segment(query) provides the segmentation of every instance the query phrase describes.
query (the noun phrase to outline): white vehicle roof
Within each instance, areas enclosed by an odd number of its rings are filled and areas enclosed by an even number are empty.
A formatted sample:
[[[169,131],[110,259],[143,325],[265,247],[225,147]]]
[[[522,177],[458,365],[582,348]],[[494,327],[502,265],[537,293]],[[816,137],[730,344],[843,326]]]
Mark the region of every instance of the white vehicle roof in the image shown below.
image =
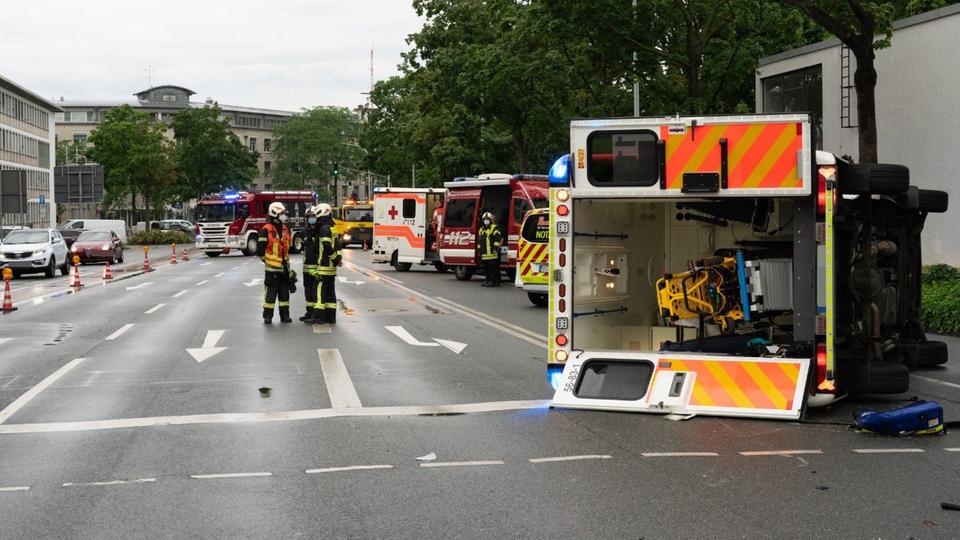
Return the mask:
[[[393,187],[386,187],[384,188],[379,188],[374,194],[374,198],[377,194],[386,193],[447,193],[447,188],[415,188]]]

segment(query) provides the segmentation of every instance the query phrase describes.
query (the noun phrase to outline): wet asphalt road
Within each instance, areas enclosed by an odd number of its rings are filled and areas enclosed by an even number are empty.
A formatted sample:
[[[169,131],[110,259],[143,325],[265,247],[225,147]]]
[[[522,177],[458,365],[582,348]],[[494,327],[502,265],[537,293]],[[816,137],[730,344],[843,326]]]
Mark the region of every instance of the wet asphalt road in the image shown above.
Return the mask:
[[[543,404],[552,394],[543,372],[545,314],[509,285],[492,291],[425,267],[405,274],[371,264],[367,254],[353,249],[337,286],[342,304],[336,328],[260,323],[261,267],[256,259],[233,256],[191,261],[104,285],[93,280],[78,293],[65,295],[61,277],[30,283],[45,284],[41,303],[21,288],[20,310],[0,320],[0,386],[0,538],[127,538],[134,537],[379,538],[501,537],[558,538],[954,538],[960,535],[960,513],[940,510],[940,502],[960,503],[960,434],[894,439],[859,434],[842,425],[859,406],[891,406],[913,396],[941,401],[951,419],[960,419],[960,370],[955,365],[916,373],[911,393],[873,401],[846,401],[797,423],[700,418],[674,423],[656,416],[548,410]],[[295,316],[303,311],[301,292],[293,300]],[[960,340],[945,338],[959,360]],[[415,459],[433,453],[433,462]]]

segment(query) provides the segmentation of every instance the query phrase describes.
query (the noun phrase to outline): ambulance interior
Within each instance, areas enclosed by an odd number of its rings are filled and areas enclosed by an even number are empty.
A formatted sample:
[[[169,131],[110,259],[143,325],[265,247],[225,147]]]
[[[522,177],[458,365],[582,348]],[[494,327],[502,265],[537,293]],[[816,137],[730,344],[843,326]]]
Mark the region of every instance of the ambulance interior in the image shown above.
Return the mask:
[[[809,276],[815,275],[816,256],[795,264],[794,215],[799,206],[809,205],[810,199],[772,198],[729,198],[717,200],[701,199],[576,199],[574,203],[573,348],[581,350],[612,350],[645,352],[680,351],[752,356],[775,354],[779,346],[795,347],[793,275],[798,265]]]
[[[431,261],[439,260],[438,223],[437,209],[444,207],[444,198],[442,193],[428,193],[425,195],[426,201],[425,214],[424,218],[427,224],[426,228],[427,230],[425,246],[425,259]],[[416,212],[415,206],[416,202],[414,198],[403,200],[404,207],[403,210],[405,218],[408,211],[408,205],[414,205],[413,211]]]

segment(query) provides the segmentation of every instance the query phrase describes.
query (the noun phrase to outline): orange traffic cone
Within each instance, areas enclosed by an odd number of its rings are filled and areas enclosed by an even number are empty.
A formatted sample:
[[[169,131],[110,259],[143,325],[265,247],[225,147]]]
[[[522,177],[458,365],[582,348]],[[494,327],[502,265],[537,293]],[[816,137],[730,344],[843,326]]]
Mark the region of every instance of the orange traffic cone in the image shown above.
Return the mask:
[[[185,262],[190,260],[188,256],[188,249],[186,248],[184,248],[181,260]]]
[[[104,269],[102,279],[106,281],[107,280],[112,280],[113,278],[110,265],[110,260],[106,260],[106,265]]]
[[[170,264],[174,265],[178,264],[176,253],[176,245],[174,242],[172,245],[172,252]]]
[[[73,260],[74,264],[74,273],[71,282],[70,286],[74,288],[79,288],[83,286],[80,279],[79,268],[79,257],[75,256]]]
[[[13,272],[5,268],[3,276],[5,284],[3,300],[1,312],[5,314],[19,309],[13,306],[12,301],[10,285],[10,277]]]
[[[150,266],[148,254],[149,250],[148,246],[144,246],[144,255],[143,272],[150,272],[153,270]]]

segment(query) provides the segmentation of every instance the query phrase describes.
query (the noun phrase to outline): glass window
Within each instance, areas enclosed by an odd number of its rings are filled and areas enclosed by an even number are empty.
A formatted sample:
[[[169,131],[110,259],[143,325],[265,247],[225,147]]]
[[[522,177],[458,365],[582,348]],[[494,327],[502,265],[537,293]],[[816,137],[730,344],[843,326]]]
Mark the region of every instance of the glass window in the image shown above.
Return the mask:
[[[580,378],[575,389],[575,395],[580,398],[590,399],[640,400],[646,393],[653,370],[653,365],[649,362],[622,362],[599,360],[589,361],[582,367]]]
[[[196,209],[196,220],[199,222],[228,222],[234,220],[234,211],[235,205],[231,204],[199,204]]]
[[[527,211],[531,209],[531,207],[527,200],[522,198],[515,198],[513,206],[514,222],[518,224],[522,223],[524,217]]]
[[[270,175],[272,166],[272,162],[270,161],[264,161],[264,174],[265,176]],[[266,145],[266,139],[265,141],[265,147]]]
[[[368,208],[346,208],[344,212],[344,221],[351,222],[368,222],[373,221],[372,214],[372,210]]]
[[[763,94],[762,113],[781,113],[804,112],[811,113],[817,147],[822,150],[822,117],[823,113],[822,66],[818,64],[804,69],[776,75],[762,79]]]
[[[591,134],[587,142],[588,150],[587,169],[589,182],[596,186],[637,186],[644,187],[656,185],[659,180],[657,137],[651,130],[617,132],[607,131],[598,131]]]
[[[249,140],[249,149],[252,151],[256,151],[257,147],[257,138],[252,136]]]
[[[269,152],[271,151],[271,147],[272,141],[270,138],[265,138],[263,144],[264,148],[264,152]]]
[[[446,210],[444,216],[444,225],[450,227],[472,227],[474,223],[474,219],[476,208],[476,199],[457,199],[447,201]]]
[[[416,217],[416,201],[413,199],[404,199],[402,206],[402,217],[406,219],[412,219]]]
[[[77,239],[78,242],[90,242],[111,241],[112,237],[110,232],[85,231],[78,236]]]
[[[550,229],[549,214],[540,214],[531,217],[524,221],[521,233],[522,238],[528,242],[539,243],[546,243],[549,241]]]
[[[41,244],[49,241],[49,237],[47,231],[14,230],[7,235],[4,239],[4,244],[12,245],[19,244]]]

